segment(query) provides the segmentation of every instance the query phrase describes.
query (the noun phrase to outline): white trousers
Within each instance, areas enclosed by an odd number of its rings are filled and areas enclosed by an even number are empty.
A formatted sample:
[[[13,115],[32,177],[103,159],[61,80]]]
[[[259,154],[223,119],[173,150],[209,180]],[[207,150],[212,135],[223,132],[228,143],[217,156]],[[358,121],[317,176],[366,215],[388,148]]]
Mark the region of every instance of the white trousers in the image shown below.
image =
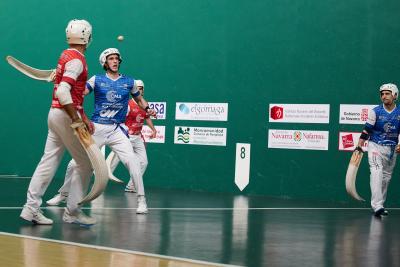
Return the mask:
[[[139,158],[134,152],[129,140],[123,131],[116,125],[109,125],[94,123],[95,131],[92,137],[97,145],[101,148],[105,145],[109,146],[120,159],[128,170],[131,178],[132,177],[138,193],[138,195],[145,195],[142,175]],[[68,202],[75,203],[77,204],[85,195],[77,195],[72,191],[72,181],[80,174],[76,168],[74,160],[72,160],[68,165],[64,183],[64,185],[60,188],[59,193],[63,195],[68,195]],[[121,124],[120,126],[127,129],[125,125]]]
[[[129,135],[129,140],[135,154],[138,158],[140,162],[140,168],[142,175],[143,176],[147,168],[148,164],[147,154],[144,142],[141,136],[142,135]],[[117,166],[120,161],[120,160],[117,155],[116,157],[114,157],[110,165],[110,168],[113,173]],[[136,184],[134,182],[134,177],[130,177],[130,183]]]
[[[89,181],[92,172],[92,168],[88,157],[84,149],[77,138],[74,134],[74,130],[70,126],[71,120],[67,114],[63,109],[52,108],[49,112],[48,117],[48,134],[44,151],[44,153],[34,173],[30,182],[27,194],[27,201],[26,206],[37,211],[41,205],[42,201],[42,197],[53,178],[59,166],[66,148],[76,162],[76,170],[77,176],[75,181],[71,181],[71,192],[84,190],[82,180]],[[71,212],[75,212],[79,209],[78,205],[70,205],[69,208]]]
[[[386,199],[388,186],[392,176],[392,174],[396,161],[397,154],[394,151],[394,147],[388,146],[384,146],[377,144],[373,142],[368,142],[368,159],[370,167],[371,206],[374,211],[384,208],[384,204]]]

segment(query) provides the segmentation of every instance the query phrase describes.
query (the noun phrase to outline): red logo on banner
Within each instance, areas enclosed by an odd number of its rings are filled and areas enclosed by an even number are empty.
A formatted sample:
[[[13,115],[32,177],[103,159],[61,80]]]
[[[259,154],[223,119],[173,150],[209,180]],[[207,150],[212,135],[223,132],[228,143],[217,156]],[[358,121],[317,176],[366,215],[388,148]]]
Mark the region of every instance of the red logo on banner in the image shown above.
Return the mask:
[[[354,146],[353,135],[351,134],[347,134],[349,135],[344,135],[342,136],[342,140],[343,148],[349,148]]]
[[[295,141],[301,141],[302,137],[302,136],[300,131],[295,131],[293,136]]]
[[[283,118],[283,108],[281,107],[275,106],[274,105],[271,109],[270,115],[273,120],[278,120]]]
[[[368,109],[362,109],[361,112],[361,121],[367,121],[368,117]]]

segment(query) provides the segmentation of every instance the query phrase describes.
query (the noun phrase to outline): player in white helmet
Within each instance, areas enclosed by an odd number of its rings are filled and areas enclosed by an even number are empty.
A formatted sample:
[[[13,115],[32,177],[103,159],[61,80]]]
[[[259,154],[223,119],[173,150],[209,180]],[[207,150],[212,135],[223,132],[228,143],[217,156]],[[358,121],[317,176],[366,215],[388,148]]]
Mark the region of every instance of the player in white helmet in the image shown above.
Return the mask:
[[[129,102],[128,112],[125,123],[129,129],[129,138],[134,151],[140,160],[140,164],[142,175],[145,173],[148,164],[148,160],[146,151],[144,138],[141,132],[145,120],[146,123],[152,131],[150,138],[155,138],[157,132],[150,117],[144,110],[140,108],[136,102],[132,98]],[[126,192],[136,192],[134,185],[134,181],[133,177],[131,177],[125,189]],[[136,80],[135,85],[141,94],[144,97],[144,84],[142,80]],[[115,170],[119,162],[118,157],[114,157],[110,164],[110,168],[112,172]]]
[[[90,23],[85,20],[71,20],[66,27],[66,37],[69,48],[63,51],[58,61],[54,83],[53,99],[48,116],[48,135],[43,155],[32,177],[27,194],[27,201],[20,215],[21,218],[36,224],[53,224],[52,220],[45,217],[40,209],[42,201],[42,197],[53,177],[62,159],[65,150],[66,148],[72,157],[77,163],[76,169],[79,176],[75,181],[72,181],[71,192],[73,194],[78,191],[86,190],[82,186],[80,179],[89,180],[92,172],[92,168],[88,157],[83,147],[75,135],[71,125],[80,125],[84,124],[92,131],[90,122],[84,114],[83,107],[83,95],[88,74],[86,60],[84,54],[91,41],[92,29]],[[80,224],[91,225],[96,221],[83,213],[78,205],[68,203],[65,214],[68,213],[70,222],[75,222]]]
[[[140,165],[140,160],[134,152],[128,138],[128,127],[124,124],[128,108],[129,95],[132,95],[135,100],[148,116],[152,116],[156,115],[155,111],[149,108],[148,104],[134,85],[134,79],[119,73],[119,69],[122,59],[119,51],[114,48],[110,48],[103,51],[99,58],[100,63],[107,73],[100,75],[95,75],[87,81],[86,87],[89,92],[94,92],[95,100],[95,108],[91,119],[94,123],[95,130],[93,138],[99,147],[107,145],[117,154],[128,170],[138,189],[138,204],[137,213],[148,213]],[[68,201],[79,201],[80,199],[71,199],[70,183],[77,174],[74,161],[71,161],[68,167],[64,184],[55,197],[47,202],[49,205],[56,205],[68,195]]]
[[[388,83],[381,86],[379,90],[382,104],[372,109],[368,115],[368,119],[362,132],[356,149],[360,150],[367,139],[368,141],[368,159],[370,167],[371,206],[376,217],[386,216],[388,213],[384,207],[388,187],[396,161],[397,153],[400,152],[399,140],[400,126],[400,108],[396,106],[395,102],[399,94],[398,87],[394,84]]]

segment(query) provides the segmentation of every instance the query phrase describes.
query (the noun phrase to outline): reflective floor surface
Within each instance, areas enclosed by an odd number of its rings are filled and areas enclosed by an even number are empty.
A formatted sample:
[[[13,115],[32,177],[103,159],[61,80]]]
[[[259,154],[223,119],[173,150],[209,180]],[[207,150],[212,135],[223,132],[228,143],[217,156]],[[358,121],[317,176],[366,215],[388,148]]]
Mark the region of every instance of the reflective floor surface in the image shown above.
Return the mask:
[[[63,207],[44,207],[44,214],[54,220],[54,226],[33,226],[18,217],[24,202],[29,179],[0,179],[0,212],[1,216],[0,231],[8,233],[83,244],[103,248],[110,248],[119,253],[141,252],[149,254],[151,263],[142,263],[138,258],[131,260],[131,266],[198,266],[193,264],[252,266],[400,266],[400,210],[395,208],[389,209],[390,215],[382,219],[374,218],[367,206],[332,203],[321,203],[314,201],[282,200],[260,196],[249,196],[160,189],[147,189],[147,199],[149,208],[149,215],[136,215],[136,194],[124,193],[122,185],[110,184],[105,194],[93,202],[91,206],[85,207],[86,212],[97,218],[98,223],[90,229],[62,222]],[[40,248],[24,254],[26,247],[37,247],[38,240],[15,241],[18,245],[10,249],[12,241],[1,241],[16,236],[1,236],[0,241],[0,262],[11,261],[16,258],[9,251],[15,251],[26,258],[20,262],[32,262],[41,255],[52,255],[73,261],[85,252],[70,253],[79,248],[74,246],[53,251]],[[57,187],[53,187],[45,196],[45,201],[54,194]],[[87,264],[104,256],[97,256],[93,258],[83,258]],[[168,258],[152,258],[158,256],[163,257],[172,257],[179,262],[167,262]],[[107,256],[107,260],[101,261],[108,263],[113,256]],[[65,266],[60,263],[47,266]],[[10,266],[35,266],[33,265],[6,265]],[[104,266],[125,266],[110,264]]]

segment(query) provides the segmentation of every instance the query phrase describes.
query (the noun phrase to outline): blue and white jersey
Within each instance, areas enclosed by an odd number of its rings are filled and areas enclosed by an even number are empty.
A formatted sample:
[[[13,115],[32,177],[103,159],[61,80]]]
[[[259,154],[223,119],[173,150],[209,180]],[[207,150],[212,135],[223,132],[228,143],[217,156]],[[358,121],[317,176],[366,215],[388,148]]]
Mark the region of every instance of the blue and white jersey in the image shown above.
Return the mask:
[[[140,93],[134,85],[134,79],[121,74],[116,80],[109,78],[107,74],[103,75],[96,75],[92,77],[87,81],[86,86],[90,92],[94,91],[95,97],[95,108],[91,118],[92,121],[101,124],[119,124],[125,122],[128,107],[128,103],[131,93],[134,97],[139,96]]]
[[[400,130],[400,108],[396,107],[390,112],[385,109],[382,104],[374,108],[370,112],[365,127],[369,130],[370,134],[370,141],[382,145],[395,146],[398,142],[398,138]]]

